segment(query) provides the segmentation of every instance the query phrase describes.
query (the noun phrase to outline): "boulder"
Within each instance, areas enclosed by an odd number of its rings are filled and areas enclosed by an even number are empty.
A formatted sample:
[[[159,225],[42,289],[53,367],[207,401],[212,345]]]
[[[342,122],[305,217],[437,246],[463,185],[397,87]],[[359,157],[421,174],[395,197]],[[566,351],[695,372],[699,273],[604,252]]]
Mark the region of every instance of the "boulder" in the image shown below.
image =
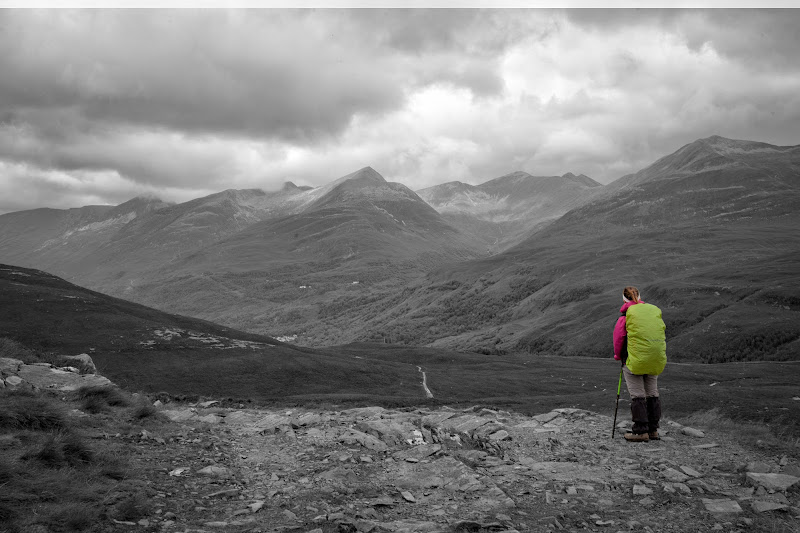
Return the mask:
[[[15,388],[19,386],[24,383],[22,379],[19,376],[13,375],[8,377],[5,380],[5,384],[10,388]]]
[[[34,365],[21,365],[17,374],[19,378],[38,389],[53,389],[63,391],[71,391],[86,386],[98,386],[102,387],[114,385],[111,381],[104,377],[96,374],[82,375],[46,366]]]
[[[97,370],[95,365],[92,359],[87,353],[82,353],[77,355],[71,356],[64,356],[63,359],[70,361],[75,361],[77,362],[91,373],[96,374]]]
[[[12,358],[0,358],[0,374],[9,375],[17,373],[19,369],[24,363],[20,360]]]

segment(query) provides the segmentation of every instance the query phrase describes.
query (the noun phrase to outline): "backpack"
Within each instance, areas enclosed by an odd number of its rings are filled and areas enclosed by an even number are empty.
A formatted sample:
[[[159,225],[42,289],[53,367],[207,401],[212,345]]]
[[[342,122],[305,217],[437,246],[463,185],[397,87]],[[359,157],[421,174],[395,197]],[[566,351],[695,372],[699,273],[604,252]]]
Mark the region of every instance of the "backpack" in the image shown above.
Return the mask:
[[[665,325],[662,318],[662,312],[658,307],[643,302],[629,307],[626,312],[626,339],[627,359],[625,364],[631,373],[638,375],[658,375],[663,372],[666,364],[666,354]]]

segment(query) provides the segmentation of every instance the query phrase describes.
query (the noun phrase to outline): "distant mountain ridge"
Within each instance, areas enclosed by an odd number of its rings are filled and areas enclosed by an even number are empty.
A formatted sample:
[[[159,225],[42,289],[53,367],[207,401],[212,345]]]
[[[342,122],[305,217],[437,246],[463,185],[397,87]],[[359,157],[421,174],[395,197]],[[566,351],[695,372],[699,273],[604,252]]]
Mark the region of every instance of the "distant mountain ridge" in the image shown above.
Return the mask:
[[[794,233],[800,225],[800,146],[778,147],[762,143],[711,137],[690,143],[639,171],[603,187],[584,175],[538,176],[518,171],[475,186],[455,181],[414,192],[367,167],[312,190],[287,183],[281,191],[226,191],[173,206],[148,198],[123,207],[91,206],[75,210],[36,210],[0,215],[0,262],[43,268],[89,287],[169,311],[197,316],[251,332],[296,338],[298,343],[317,346],[361,340],[398,342],[492,353],[515,352],[607,356],[607,315],[617,307],[622,285],[639,285],[648,300],[664,309],[674,357],[714,361],[747,358],[800,358],[800,332],[795,315],[800,296],[794,279],[800,259],[800,247]]]
[[[380,284],[380,293],[397,291],[411,280],[440,265],[478,257],[482,251],[474,238],[448,224],[440,214],[404,185],[388,182],[369,166],[313,190],[288,183],[279,191],[229,190],[171,206],[154,199],[136,199],[112,208],[85,208],[79,217],[62,213],[32,238],[19,238],[19,219],[28,224],[31,213],[0,215],[0,240],[2,261],[25,266],[38,266],[94,289],[156,307],[256,330],[290,334],[312,327],[335,293],[354,290],[353,284]],[[330,328],[333,333],[342,329],[339,324]]]
[[[488,245],[492,251],[499,251],[522,240],[527,234],[589,200],[604,187],[585,175],[576,176],[570,173],[559,176],[533,176],[525,172],[517,171],[475,186],[457,182],[450,182],[417,191],[422,198],[441,213],[451,224],[475,235]]]
[[[711,136],[688,144],[673,153],[661,158],[652,164],[636,173],[624,176],[608,185],[611,190],[663,179],[673,180],[686,176],[706,175],[710,180],[718,171],[736,169],[748,172],[756,178],[765,182],[788,180],[785,184],[793,187],[800,184],[800,166],[797,161],[800,156],[800,146],[776,146],[759,142],[728,139],[720,136]],[[705,183],[698,180],[693,180],[695,185]]]

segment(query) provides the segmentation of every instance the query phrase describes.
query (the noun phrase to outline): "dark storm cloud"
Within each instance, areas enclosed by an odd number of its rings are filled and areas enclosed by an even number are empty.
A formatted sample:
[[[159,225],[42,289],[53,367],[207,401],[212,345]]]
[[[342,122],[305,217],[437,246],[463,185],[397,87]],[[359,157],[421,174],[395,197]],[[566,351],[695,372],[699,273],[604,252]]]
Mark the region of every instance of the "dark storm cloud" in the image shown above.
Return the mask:
[[[370,60],[368,44],[363,57],[351,57],[352,49],[328,37],[338,32],[351,33],[343,16],[331,24],[311,12],[265,10],[227,13],[196,11],[110,11],[12,11],[3,13],[0,66],[4,73],[0,94],[4,113],[19,107],[52,109],[76,108],[88,119],[199,132],[229,132],[300,139],[334,134],[346,126],[354,112],[377,112],[395,107],[402,101],[402,92],[393,72],[377,58],[376,72],[370,73],[364,66]]]
[[[142,184],[186,185],[191,182],[214,186],[231,177],[230,147],[239,141],[292,144],[306,146],[334,142],[356,116],[379,116],[401,109],[410,93],[422,86],[441,84],[466,88],[479,96],[492,96],[504,90],[498,71],[498,51],[523,34],[519,29],[495,36],[503,20],[490,12],[463,10],[275,10],[200,11],[178,10],[7,10],[0,13],[0,105],[0,158],[60,170],[111,170]]]
[[[33,12],[12,10],[1,14],[0,45],[5,52],[0,59],[4,75],[0,87],[1,114],[20,108],[77,108],[87,119],[215,134],[224,133],[253,135],[301,142],[335,135],[345,128],[355,113],[381,113],[401,106],[407,89],[416,85],[443,82],[468,87],[483,95],[503,89],[491,54],[483,51],[489,39],[481,38],[477,47],[469,44],[484,34],[481,20],[492,21],[490,16],[468,11],[405,11],[350,15],[349,11],[260,10],[227,12],[82,10]],[[495,48],[504,46],[504,39],[493,43]]]
[[[367,165],[416,189],[455,179],[475,183],[520,169],[540,176],[580,171],[604,183],[637,170],[686,143],[713,134],[780,144],[798,144],[797,125],[800,118],[799,10],[536,10],[496,9],[64,10],[0,10],[0,199],[0,211],[27,207],[117,203],[138,194],[155,194],[167,200],[184,200],[228,188],[277,188],[286,178],[302,185],[319,185]]]

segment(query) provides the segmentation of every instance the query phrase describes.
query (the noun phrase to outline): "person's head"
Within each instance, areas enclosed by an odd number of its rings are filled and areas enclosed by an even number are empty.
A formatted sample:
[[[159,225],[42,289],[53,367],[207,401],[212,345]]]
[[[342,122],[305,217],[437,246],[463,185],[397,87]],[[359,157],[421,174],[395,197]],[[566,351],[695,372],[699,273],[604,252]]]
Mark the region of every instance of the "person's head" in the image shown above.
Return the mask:
[[[637,302],[640,300],[640,296],[639,292],[637,288],[632,286],[626,286],[623,291],[623,299],[626,301]]]

